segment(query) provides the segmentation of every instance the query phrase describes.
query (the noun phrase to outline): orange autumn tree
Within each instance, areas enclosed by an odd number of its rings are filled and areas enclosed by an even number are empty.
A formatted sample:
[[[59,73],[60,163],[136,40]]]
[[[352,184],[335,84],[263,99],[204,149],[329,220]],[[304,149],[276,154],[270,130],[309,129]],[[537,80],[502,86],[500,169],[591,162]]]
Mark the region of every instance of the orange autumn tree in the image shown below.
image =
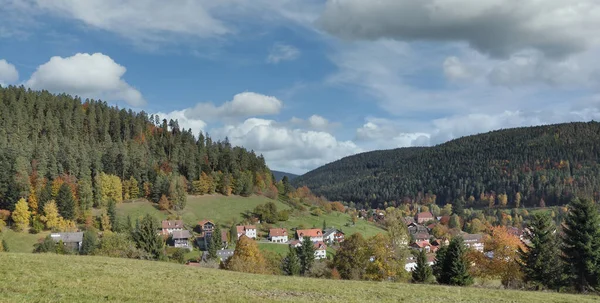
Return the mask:
[[[502,226],[490,227],[490,237],[486,240],[484,249],[488,256],[474,260],[481,268],[481,274],[490,278],[499,278],[506,288],[515,288],[522,279],[522,273],[519,265],[517,261],[519,257],[518,252],[519,248],[525,249],[524,245],[518,237],[510,233],[507,227]]]
[[[269,272],[266,262],[255,241],[244,235],[242,235],[237,242],[234,254],[228,262],[226,266],[230,270],[249,273],[268,274]]]

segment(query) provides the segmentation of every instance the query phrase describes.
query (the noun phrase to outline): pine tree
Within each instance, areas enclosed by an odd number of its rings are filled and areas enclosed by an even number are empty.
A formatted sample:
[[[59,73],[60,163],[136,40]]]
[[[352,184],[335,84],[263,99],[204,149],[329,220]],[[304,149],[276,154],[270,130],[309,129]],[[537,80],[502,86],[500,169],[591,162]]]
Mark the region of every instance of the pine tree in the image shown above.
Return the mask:
[[[469,264],[465,258],[466,247],[465,246],[462,237],[454,237],[448,247],[443,253],[444,259],[441,267],[441,271],[437,271],[439,275],[438,279],[438,283],[445,284],[463,286],[467,286],[473,284],[473,279],[468,272]]]
[[[412,273],[412,278],[414,282],[420,283],[429,282],[433,277],[433,272],[431,267],[427,261],[427,257],[426,253],[424,249],[422,249],[417,256],[417,260],[416,265]]]
[[[299,258],[301,266],[300,274],[306,275],[311,269],[315,259],[315,250],[313,242],[311,241],[309,237],[304,237],[301,246],[298,253]]]
[[[67,220],[71,220],[75,219],[75,206],[76,208],[75,201],[71,189],[68,184],[62,183],[58,191],[56,199],[58,210],[61,216]]]
[[[286,275],[292,276],[296,276],[300,274],[301,268],[300,260],[298,257],[297,249],[291,246],[289,246],[289,251],[287,255],[283,260],[282,264],[283,270]]]
[[[235,244],[237,241],[238,240],[237,235],[237,228],[235,224],[232,224],[231,228],[230,226],[230,242],[231,244]]]
[[[210,238],[210,240],[208,244],[208,258],[212,260],[216,260],[218,256],[217,253],[219,249],[220,249],[222,244],[221,239],[221,232],[220,228],[217,224]]]
[[[110,225],[114,231],[119,231],[118,228],[117,220],[116,203],[114,200],[110,200],[108,203],[107,212],[108,217],[110,221]]]
[[[146,252],[154,258],[158,260],[164,258],[164,243],[161,237],[156,233],[159,229],[159,224],[151,215],[147,214],[140,220],[136,221],[136,227],[133,233],[133,238],[136,243],[137,247],[141,249]]]
[[[566,267],[565,273],[569,283],[579,291],[584,292],[597,290],[599,285],[599,280],[598,276],[600,272],[599,263],[600,265],[600,217],[597,209],[593,201],[586,199],[574,199],[570,205],[570,210],[566,217],[563,230],[564,235],[562,239],[562,257]]]
[[[77,193],[78,191],[79,203],[82,211],[86,211],[91,209],[93,205],[93,195],[92,184],[91,180],[88,179],[90,178],[84,178],[78,182]]]
[[[85,255],[93,255],[98,245],[98,240],[97,236],[95,232],[91,230],[86,230],[83,235],[83,239],[82,241],[80,254]]]
[[[546,213],[534,213],[531,218],[528,227],[529,232],[524,235],[525,239],[530,241],[526,249],[519,248],[519,263],[524,276],[525,282],[533,283],[540,288],[559,289],[562,271],[561,261],[559,257],[558,243],[556,233],[556,227],[550,216]]]
[[[30,218],[31,214],[29,210],[28,205],[25,199],[22,198],[16,203],[14,212],[12,214],[12,219],[15,223],[15,229],[18,231],[22,231],[27,230],[29,226]]]

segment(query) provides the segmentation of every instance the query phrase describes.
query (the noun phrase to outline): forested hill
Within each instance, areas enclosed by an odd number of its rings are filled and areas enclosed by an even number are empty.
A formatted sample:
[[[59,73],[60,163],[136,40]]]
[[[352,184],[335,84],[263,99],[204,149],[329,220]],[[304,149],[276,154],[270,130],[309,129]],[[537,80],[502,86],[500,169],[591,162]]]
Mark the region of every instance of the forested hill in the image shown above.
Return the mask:
[[[287,176],[290,181],[296,178],[298,175],[290,173],[278,171],[272,170],[272,173],[275,179],[278,181],[283,179],[283,177]]]
[[[176,121],[161,120],[159,116],[113,107],[102,101],[82,100],[64,94],[54,95],[45,91],[32,91],[13,86],[6,88],[0,87],[0,209],[14,209],[14,205],[20,197],[27,199],[34,212],[38,202],[40,207],[46,200],[56,198],[57,187],[66,182],[71,188],[77,205],[75,211],[81,213],[93,206],[101,206],[109,198],[119,201],[124,198],[147,197],[157,202],[163,194],[169,199],[170,207],[177,207],[177,203],[184,203],[185,191],[240,193],[249,194],[258,187],[268,187],[272,176],[263,157],[240,147],[232,147],[227,140],[215,142],[206,134],[192,134],[191,130],[181,129]],[[118,184],[113,186],[118,193],[111,196],[107,184]],[[58,198],[59,210],[62,202]]]
[[[483,207],[547,206],[567,203],[573,195],[597,198],[600,187],[600,122],[572,123],[502,130],[460,138],[434,147],[418,148],[406,148],[370,152],[347,157],[319,168],[295,179],[292,183],[297,186],[307,185],[315,194],[323,195],[331,200],[339,200],[370,204],[377,207],[404,202],[428,203],[434,200],[439,204],[460,201],[465,202],[466,206]]]

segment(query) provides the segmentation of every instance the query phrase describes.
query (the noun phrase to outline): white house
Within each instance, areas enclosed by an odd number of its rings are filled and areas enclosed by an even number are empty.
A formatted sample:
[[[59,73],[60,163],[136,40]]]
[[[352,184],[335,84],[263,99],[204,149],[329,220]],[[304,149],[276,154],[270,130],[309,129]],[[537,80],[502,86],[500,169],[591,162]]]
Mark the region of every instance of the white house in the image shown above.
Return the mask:
[[[321,229],[308,229],[304,230],[297,230],[296,233],[298,239],[301,243],[303,241],[304,237],[309,237],[312,242],[323,242],[323,234]]]
[[[460,235],[463,237],[463,238],[465,246],[476,250],[480,252],[484,252],[484,246],[483,235],[481,234],[470,234],[464,233]]]
[[[288,242],[288,233],[286,229],[284,228],[275,228],[269,230],[269,239],[271,242],[280,243],[284,243]]]
[[[162,224],[162,234],[165,235],[169,235],[173,233],[175,231],[183,231],[184,228],[182,220],[163,220],[161,226]]]
[[[323,259],[327,258],[326,257],[326,251],[327,247],[325,243],[321,241],[313,243],[315,251],[314,254],[316,260]],[[302,242],[297,240],[290,242],[290,246],[297,248],[302,246]]]
[[[416,258],[414,257],[408,258],[405,264],[405,270],[409,272],[412,272],[416,267],[417,263],[416,262]],[[427,258],[427,263],[431,266],[434,264],[435,260],[435,256],[433,255],[428,255]]]
[[[250,225],[246,225],[248,226],[236,226],[237,232],[237,238],[241,237],[242,235],[246,235],[247,237],[252,239],[256,239],[257,235],[257,233],[256,226]]]

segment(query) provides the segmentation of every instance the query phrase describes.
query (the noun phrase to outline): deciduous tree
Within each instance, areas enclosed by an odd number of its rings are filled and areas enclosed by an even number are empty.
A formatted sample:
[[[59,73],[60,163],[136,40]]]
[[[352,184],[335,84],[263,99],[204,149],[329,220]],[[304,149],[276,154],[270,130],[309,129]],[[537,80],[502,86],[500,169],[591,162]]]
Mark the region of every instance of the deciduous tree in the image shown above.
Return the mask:
[[[23,231],[28,229],[30,220],[31,213],[29,210],[28,204],[24,198],[22,198],[15,204],[15,209],[12,214],[12,219],[15,224],[15,230],[19,231]]]
[[[228,260],[227,267],[229,269],[235,271],[251,273],[268,273],[266,262],[259,249],[257,244],[251,239],[244,235],[242,235],[238,241],[233,256]]]

